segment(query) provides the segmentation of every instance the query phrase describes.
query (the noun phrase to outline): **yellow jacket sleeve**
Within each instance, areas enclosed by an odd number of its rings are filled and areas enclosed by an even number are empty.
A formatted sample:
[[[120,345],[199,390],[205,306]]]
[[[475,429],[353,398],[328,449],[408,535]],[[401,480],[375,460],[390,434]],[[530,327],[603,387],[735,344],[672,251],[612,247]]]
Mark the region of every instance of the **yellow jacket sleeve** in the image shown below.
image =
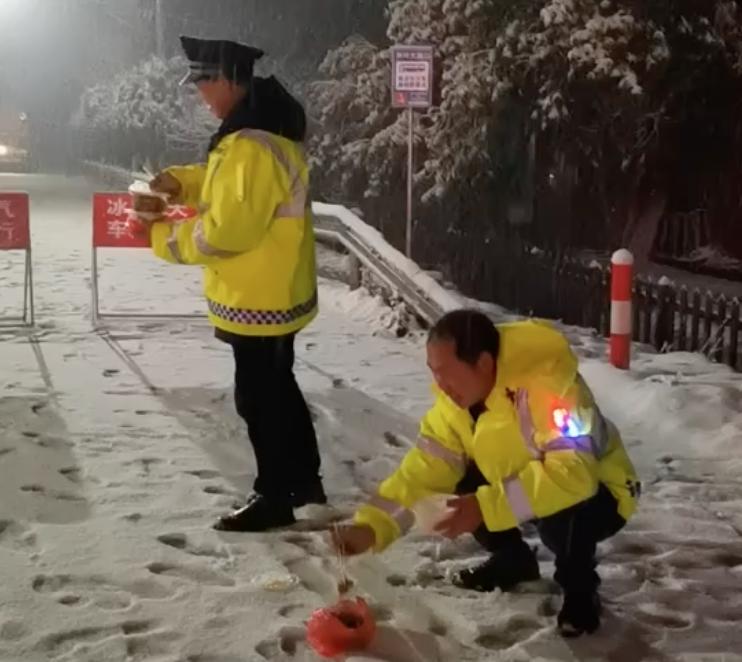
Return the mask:
[[[238,141],[227,151],[213,176],[211,200],[206,204],[201,201],[199,217],[180,223],[155,223],[152,228],[151,239],[153,250],[157,256],[174,263],[206,265],[251,251],[262,242],[274,217],[276,210],[290,188],[286,171],[280,166],[270,149],[251,139],[245,138]]]
[[[193,164],[195,165],[177,166],[168,168],[164,171],[177,179],[181,183],[182,191],[178,203],[195,208],[198,206],[206,174],[206,164]]]
[[[452,494],[459,481],[463,478],[466,468],[466,457],[459,438],[446,419],[443,403],[439,400],[421,422],[419,438],[416,447],[407,453],[397,470],[381,484],[377,495],[357,511],[355,519],[356,523],[368,525],[374,530],[376,538],[376,551],[382,551],[411,528],[414,523],[413,507],[420,500],[436,493]]]
[[[605,432],[599,428],[591,395],[582,391],[582,381],[573,377],[571,386],[562,394],[557,387],[551,379],[547,390],[534,383],[529,390],[530,396],[523,405],[529,409],[531,431],[523,435],[532,437],[525,440],[534,458],[517,474],[495,484],[479,487],[477,494],[486,527],[492,531],[507,530],[527,521],[547,517],[588,499],[596,493],[598,486],[598,465],[597,448],[601,441],[597,438]],[[557,424],[565,424],[561,430]]]

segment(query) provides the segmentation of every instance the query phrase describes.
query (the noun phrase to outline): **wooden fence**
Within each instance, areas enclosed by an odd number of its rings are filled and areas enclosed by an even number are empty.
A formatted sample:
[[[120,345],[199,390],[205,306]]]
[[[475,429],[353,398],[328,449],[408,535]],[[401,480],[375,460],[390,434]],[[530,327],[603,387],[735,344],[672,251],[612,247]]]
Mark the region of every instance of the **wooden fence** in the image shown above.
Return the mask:
[[[742,318],[741,314],[742,282],[740,286],[741,297],[731,299],[713,292],[676,286],[666,279],[656,281],[640,275],[634,279],[633,336],[635,341],[652,345],[659,351],[682,351],[701,352],[714,361],[727,364],[735,370],[742,371]],[[493,288],[494,301],[524,314],[560,319],[565,323],[594,329],[607,338],[610,328],[610,273],[608,268],[597,263],[590,265],[568,258],[558,258],[538,250],[521,248],[520,255],[510,253],[510,260],[497,262],[490,275],[500,279]]]

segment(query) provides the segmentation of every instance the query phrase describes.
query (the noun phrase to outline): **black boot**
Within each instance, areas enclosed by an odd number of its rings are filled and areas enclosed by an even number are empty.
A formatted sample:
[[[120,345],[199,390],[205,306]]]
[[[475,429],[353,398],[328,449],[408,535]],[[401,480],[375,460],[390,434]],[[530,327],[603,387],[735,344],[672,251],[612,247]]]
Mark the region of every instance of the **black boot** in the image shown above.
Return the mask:
[[[559,632],[563,637],[570,638],[578,637],[584,633],[591,634],[600,628],[601,604],[599,594],[595,591],[585,593],[575,592],[565,593],[563,605],[557,619]]]
[[[222,531],[243,532],[262,532],[291,525],[296,522],[291,503],[282,499],[272,499],[259,494],[253,494],[245,506],[228,515],[221,517],[212,528]]]
[[[300,508],[307,505],[326,505],[328,501],[323,485],[319,478],[315,483],[301,488],[294,491],[291,496],[291,503],[294,508]]]
[[[484,562],[477,567],[461,571],[454,579],[454,584],[461,588],[483,592],[489,592],[498,588],[504,592],[510,591],[522,582],[537,581],[540,577],[539,566],[534,551],[525,543],[514,545],[509,545],[495,552]]]

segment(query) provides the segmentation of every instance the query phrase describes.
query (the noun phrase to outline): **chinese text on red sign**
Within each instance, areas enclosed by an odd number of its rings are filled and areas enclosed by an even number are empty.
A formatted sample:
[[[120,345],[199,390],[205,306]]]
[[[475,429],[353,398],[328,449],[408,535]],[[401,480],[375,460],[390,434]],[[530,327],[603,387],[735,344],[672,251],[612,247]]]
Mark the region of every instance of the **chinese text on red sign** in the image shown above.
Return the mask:
[[[150,243],[146,232],[141,232],[141,227],[132,208],[132,202],[129,194],[121,193],[101,193],[94,196],[93,246],[97,248],[148,248]],[[196,213],[188,207],[178,205],[169,207],[165,215],[166,221],[177,222],[193,217]]]
[[[24,250],[30,248],[29,209],[28,195],[24,193],[0,193],[0,250]]]

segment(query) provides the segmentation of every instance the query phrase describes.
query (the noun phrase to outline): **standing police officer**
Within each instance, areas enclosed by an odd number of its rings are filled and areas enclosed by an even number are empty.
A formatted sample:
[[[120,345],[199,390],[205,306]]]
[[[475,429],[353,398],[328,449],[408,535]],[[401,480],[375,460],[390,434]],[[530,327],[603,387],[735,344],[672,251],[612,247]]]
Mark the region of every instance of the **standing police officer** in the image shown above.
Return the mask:
[[[294,523],[293,509],[311,503],[327,503],[319,472],[320,459],[311,416],[293,373],[295,334],[311,322],[318,309],[314,237],[308,197],[309,172],[302,147],[307,126],[303,108],[275,78],[253,77],[253,63],[264,54],[260,50],[230,41],[212,41],[184,37],[180,38],[191,68],[183,82],[195,84],[212,113],[223,122],[209,145],[208,164],[168,168],[151,182],[151,189],[170,195],[170,201],[197,208],[197,218],[178,224],[155,222],[150,229],[154,253],[169,262],[204,266],[209,317],[218,338],[230,344],[235,358],[235,398],[237,411],[246,422],[257,461],[258,475],[246,506],[221,518],[214,528],[232,531],[263,531]]]

